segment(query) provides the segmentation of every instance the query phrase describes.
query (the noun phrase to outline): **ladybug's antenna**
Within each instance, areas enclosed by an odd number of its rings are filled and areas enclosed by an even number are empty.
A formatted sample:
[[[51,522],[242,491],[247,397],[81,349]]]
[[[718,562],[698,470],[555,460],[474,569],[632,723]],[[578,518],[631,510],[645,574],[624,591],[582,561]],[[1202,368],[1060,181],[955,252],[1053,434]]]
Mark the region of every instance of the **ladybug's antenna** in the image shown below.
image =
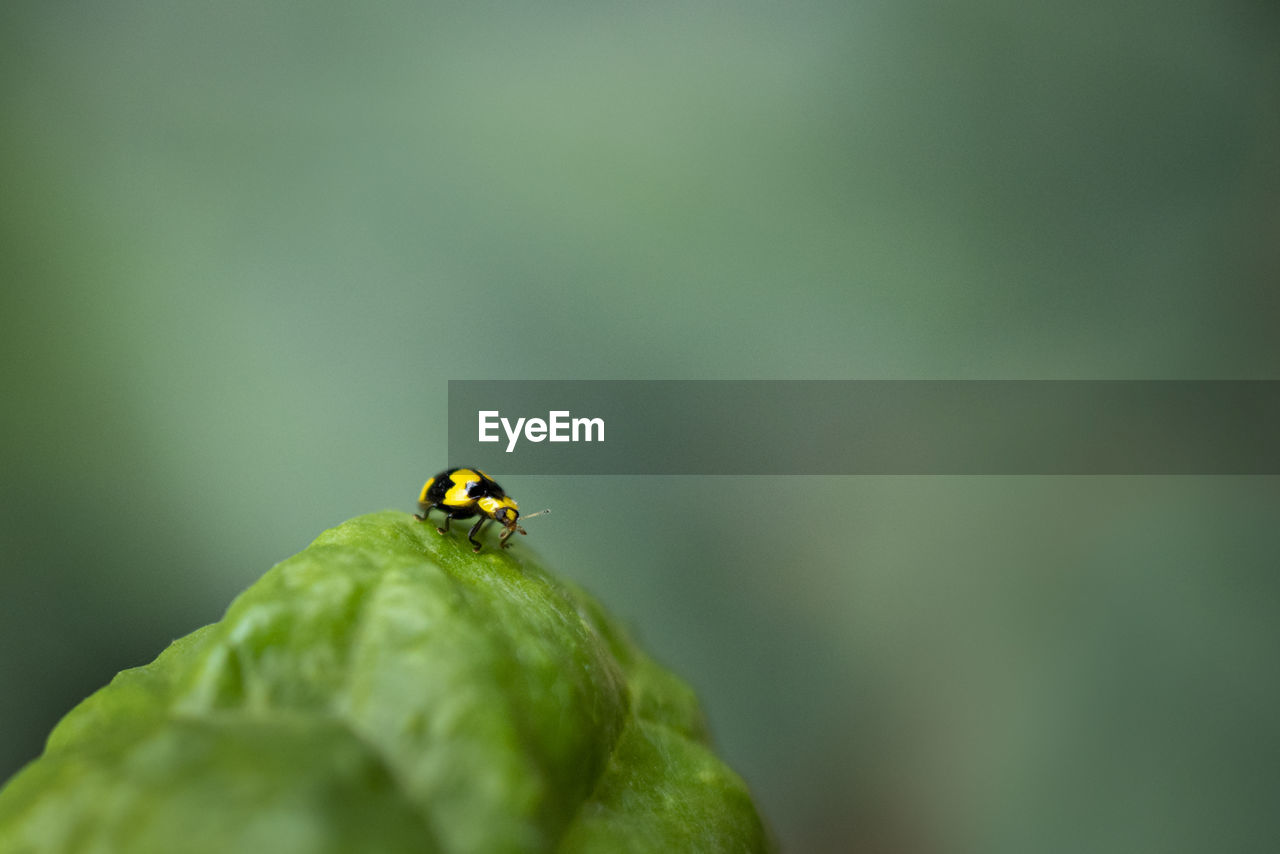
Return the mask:
[[[520,521],[538,516],[549,514],[552,511],[548,508],[529,515],[520,517]],[[516,528],[520,534],[527,535],[527,532],[517,523]]]

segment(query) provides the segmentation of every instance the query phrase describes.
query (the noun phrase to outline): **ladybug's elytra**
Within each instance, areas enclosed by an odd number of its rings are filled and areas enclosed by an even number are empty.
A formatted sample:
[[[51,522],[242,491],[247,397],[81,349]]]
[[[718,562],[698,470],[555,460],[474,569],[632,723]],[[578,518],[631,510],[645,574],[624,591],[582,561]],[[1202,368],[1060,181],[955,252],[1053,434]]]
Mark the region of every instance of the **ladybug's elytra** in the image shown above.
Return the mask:
[[[436,475],[425,483],[418,500],[421,512],[415,517],[426,522],[431,509],[438,509],[445,514],[444,526],[436,529],[441,534],[448,533],[452,519],[468,519],[477,515],[481,517],[468,533],[468,539],[476,553],[483,549],[476,536],[489,521],[498,521],[505,529],[499,539],[500,547],[507,548],[509,537],[517,531],[524,536],[527,532],[517,523],[520,516],[517,503],[507,495],[500,485],[479,469],[461,467],[449,469]],[[545,510],[525,518],[549,512]]]

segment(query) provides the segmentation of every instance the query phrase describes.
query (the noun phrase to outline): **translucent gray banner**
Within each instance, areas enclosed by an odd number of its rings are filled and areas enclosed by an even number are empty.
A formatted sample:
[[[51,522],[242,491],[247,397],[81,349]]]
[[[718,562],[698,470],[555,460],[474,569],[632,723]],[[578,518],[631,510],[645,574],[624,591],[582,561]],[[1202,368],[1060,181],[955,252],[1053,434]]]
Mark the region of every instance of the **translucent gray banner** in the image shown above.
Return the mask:
[[[449,464],[479,465],[494,474],[823,475],[1040,475],[1280,474],[1280,381],[449,381]]]

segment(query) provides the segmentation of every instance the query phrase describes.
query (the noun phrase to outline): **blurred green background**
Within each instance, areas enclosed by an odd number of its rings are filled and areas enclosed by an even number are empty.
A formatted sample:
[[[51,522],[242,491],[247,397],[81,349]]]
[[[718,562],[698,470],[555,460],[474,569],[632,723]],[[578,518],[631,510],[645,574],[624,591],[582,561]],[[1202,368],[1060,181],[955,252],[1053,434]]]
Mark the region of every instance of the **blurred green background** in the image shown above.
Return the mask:
[[[1276,378],[1280,308],[1280,16],[1272,2],[806,2],[787,4],[84,3],[15,1],[0,10],[0,346],[3,350],[0,474],[0,779],[36,755],[50,726],[84,695],[220,613],[237,592],[325,528],[367,510],[410,508],[424,479],[448,463],[477,463],[499,476],[502,460],[443,460],[446,379],[809,378]],[[523,505],[556,509],[519,543],[594,592],[703,697],[720,751],[747,780],[789,851],[1004,852],[1262,851],[1277,838],[1280,486],[1275,478],[632,478],[501,478]]]

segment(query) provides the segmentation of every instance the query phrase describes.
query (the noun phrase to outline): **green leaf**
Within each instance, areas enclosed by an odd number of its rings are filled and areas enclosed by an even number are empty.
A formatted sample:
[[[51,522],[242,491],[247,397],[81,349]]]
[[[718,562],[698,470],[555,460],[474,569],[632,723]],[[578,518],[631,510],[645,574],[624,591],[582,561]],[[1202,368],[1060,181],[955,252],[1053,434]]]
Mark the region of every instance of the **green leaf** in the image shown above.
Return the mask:
[[[149,665],[125,671],[70,712],[51,734],[45,752],[0,789],[0,852],[461,852],[770,851],[773,847],[742,781],[709,750],[703,716],[691,689],[641,652],[593,599],[534,564],[524,548],[476,553],[403,513],[388,511],[357,518],[322,534],[309,548],[273,568],[233,602],[223,620],[176,641]]]

